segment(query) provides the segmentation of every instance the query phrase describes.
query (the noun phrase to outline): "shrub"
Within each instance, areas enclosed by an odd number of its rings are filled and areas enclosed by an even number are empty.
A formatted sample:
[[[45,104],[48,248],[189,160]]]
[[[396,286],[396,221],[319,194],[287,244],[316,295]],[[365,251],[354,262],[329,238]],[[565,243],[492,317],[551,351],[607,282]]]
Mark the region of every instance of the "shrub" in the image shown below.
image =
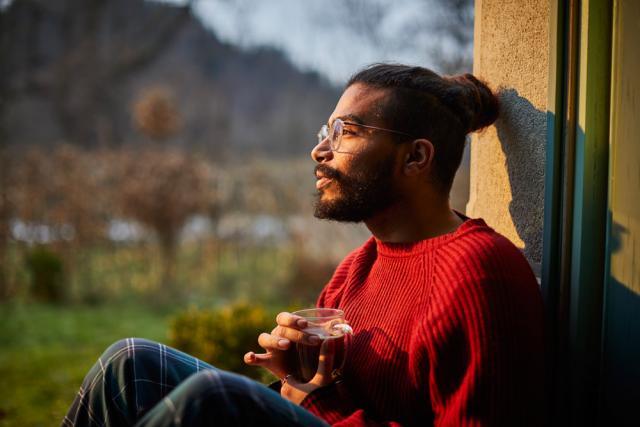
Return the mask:
[[[30,290],[33,296],[38,300],[46,302],[60,302],[64,296],[63,262],[57,254],[43,247],[37,247],[28,253],[25,260],[26,267],[29,272],[31,280],[31,285]]]
[[[241,303],[221,309],[196,309],[192,308],[174,317],[170,324],[170,342],[171,346],[188,353],[219,368],[245,375],[264,382],[270,382],[275,378],[265,370],[245,365],[243,359],[244,354],[249,351],[264,352],[257,343],[258,335],[262,332],[270,332],[275,325],[275,314],[267,312],[263,307]]]

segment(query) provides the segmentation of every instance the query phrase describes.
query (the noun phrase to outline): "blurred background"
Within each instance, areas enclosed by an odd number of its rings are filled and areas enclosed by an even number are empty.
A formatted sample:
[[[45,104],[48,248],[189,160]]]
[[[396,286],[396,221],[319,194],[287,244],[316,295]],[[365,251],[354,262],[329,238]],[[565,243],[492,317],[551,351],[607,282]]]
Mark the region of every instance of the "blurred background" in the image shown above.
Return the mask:
[[[182,1],[121,0],[0,0],[0,379],[0,426],[34,426],[59,424],[86,372],[109,343],[124,337],[139,336],[167,343],[222,367],[268,382],[268,375],[243,366],[242,355],[253,348],[259,331],[271,330],[277,311],[309,307],[341,258],[369,237],[365,227],[318,221],[311,216],[314,190],[313,163],[309,156],[318,128],[329,116],[349,75],[369,63],[387,61],[422,65],[446,74],[471,71],[473,44],[473,0],[358,0],[310,1],[288,0],[204,0]],[[463,212],[469,195],[468,158],[466,154],[452,193],[452,205]]]

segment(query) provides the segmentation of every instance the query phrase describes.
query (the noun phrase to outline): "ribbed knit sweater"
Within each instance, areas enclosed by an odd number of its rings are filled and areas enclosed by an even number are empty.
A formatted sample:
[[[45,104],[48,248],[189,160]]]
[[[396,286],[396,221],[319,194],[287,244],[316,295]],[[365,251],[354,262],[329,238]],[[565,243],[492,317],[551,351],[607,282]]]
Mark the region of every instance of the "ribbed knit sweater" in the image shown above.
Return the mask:
[[[544,394],[543,307],[538,285],[526,259],[512,243],[489,227],[480,219],[467,219],[455,232],[410,244],[388,244],[372,237],[342,261],[317,301],[317,306],[343,309],[354,330],[343,371],[344,382],[313,391],[301,405],[335,426],[369,425],[506,426],[542,425],[544,418]]]

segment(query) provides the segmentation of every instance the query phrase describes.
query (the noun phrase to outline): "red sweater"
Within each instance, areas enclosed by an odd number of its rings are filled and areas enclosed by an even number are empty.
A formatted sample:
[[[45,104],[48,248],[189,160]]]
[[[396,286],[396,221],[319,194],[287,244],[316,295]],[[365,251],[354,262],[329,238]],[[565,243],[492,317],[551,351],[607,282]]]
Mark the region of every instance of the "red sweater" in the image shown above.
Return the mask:
[[[454,233],[410,244],[390,244],[371,238],[344,259],[319,297],[317,306],[342,308],[356,333],[349,345],[342,383],[314,391],[301,404],[310,411],[337,426],[366,425],[506,426],[542,425],[544,420],[544,396],[543,307],[538,285],[526,259],[513,244],[490,228],[482,219],[466,220]]]

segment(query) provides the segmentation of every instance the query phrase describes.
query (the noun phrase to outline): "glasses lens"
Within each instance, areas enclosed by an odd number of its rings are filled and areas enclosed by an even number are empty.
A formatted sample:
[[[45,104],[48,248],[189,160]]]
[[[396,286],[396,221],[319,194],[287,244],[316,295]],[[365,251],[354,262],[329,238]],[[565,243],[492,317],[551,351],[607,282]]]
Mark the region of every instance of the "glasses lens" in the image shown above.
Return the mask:
[[[334,151],[338,151],[340,147],[341,138],[343,133],[343,129],[344,123],[339,119],[335,119],[332,125],[329,137],[330,139],[331,149]]]
[[[322,125],[322,126],[318,132],[317,135],[318,140],[318,144],[319,144],[326,139],[329,135],[329,129],[327,125]]]

